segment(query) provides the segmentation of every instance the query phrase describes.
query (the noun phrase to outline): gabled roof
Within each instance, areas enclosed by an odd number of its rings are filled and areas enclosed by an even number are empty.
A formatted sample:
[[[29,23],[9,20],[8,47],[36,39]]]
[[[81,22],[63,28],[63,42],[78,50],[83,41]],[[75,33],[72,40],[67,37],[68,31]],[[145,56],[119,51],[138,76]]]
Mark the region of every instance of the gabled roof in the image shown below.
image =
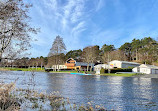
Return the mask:
[[[94,63],[90,63],[82,62],[76,62],[76,66],[87,66],[87,65],[91,66],[92,65],[93,67]]]
[[[138,67],[147,68],[158,69],[158,67],[153,65],[141,64],[143,65],[141,65]]]
[[[68,62],[70,60],[74,60],[76,64],[76,60],[72,58],[70,58],[65,62]]]
[[[124,63],[133,64],[140,64],[135,62],[122,61],[117,60],[113,60],[113,61],[110,62],[116,61]]]

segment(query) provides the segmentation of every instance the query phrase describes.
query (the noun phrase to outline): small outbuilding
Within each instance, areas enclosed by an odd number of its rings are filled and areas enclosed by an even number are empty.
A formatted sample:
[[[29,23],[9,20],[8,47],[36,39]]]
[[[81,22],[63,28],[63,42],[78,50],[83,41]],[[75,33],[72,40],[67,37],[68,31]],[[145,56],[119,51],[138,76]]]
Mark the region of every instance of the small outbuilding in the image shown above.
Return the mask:
[[[133,72],[137,72],[145,74],[158,74],[158,67],[153,65],[149,65],[143,64],[138,67],[133,68],[132,70]]]

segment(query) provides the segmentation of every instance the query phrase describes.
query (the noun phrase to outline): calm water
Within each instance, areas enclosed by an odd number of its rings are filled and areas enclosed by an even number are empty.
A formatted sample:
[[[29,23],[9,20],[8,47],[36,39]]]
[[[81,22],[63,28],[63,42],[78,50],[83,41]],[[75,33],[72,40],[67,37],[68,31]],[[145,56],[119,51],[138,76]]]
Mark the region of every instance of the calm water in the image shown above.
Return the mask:
[[[91,101],[98,105],[102,104],[105,108],[109,109],[122,110],[140,110],[158,110],[158,78],[148,78],[140,76],[138,77],[122,77],[100,76],[94,76],[63,74],[54,74],[42,72],[36,72],[34,77],[35,85],[35,89],[42,90],[46,90],[47,92],[58,91],[60,92],[62,96],[67,97],[69,97],[71,102],[74,103],[79,104],[86,103]],[[28,82],[32,76],[30,72],[26,72],[16,71],[14,72],[0,72],[0,79],[1,83],[2,81],[6,83],[13,82],[18,78],[17,82],[17,87],[23,88],[27,88],[29,86],[25,84],[30,82]]]

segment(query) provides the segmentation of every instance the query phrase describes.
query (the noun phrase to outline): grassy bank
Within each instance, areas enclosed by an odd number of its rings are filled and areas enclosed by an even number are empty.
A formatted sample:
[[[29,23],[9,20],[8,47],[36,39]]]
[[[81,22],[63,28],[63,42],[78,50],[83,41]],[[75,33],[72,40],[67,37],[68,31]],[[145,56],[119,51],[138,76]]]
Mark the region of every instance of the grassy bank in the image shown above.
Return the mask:
[[[0,68],[0,71],[30,71],[41,72],[45,72],[44,68],[40,69],[42,68],[16,68],[2,67],[4,68]],[[118,74],[112,73],[108,74],[110,73],[103,73],[99,75],[108,76],[117,76],[130,77],[135,75],[139,75],[136,73],[124,73]],[[67,71],[50,71],[50,73],[85,73],[84,71],[80,71],[80,72],[74,70],[71,70]],[[86,73],[91,74],[94,74],[94,72],[87,71],[89,72]]]
[[[74,70],[70,70],[68,71],[50,71],[50,73],[84,73],[85,75],[85,71],[81,71],[79,72]],[[95,72],[93,72],[87,71],[89,72],[86,71],[87,74],[95,74]]]
[[[84,73],[84,71],[80,71],[80,72],[74,70],[70,71],[72,70],[68,71],[50,71],[50,73]]]
[[[40,69],[42,68],[16,68],[4,67],[2,68],[1,66],[0,71],[32,71],[41,72],[45,72],[45,69],[44,68]],[[73,70],[70,70],[66,71],[50,71],[50,73],[85,73],[84,71],[80,71],[80,72]],[[91,72],[89,70],[87,73],[93,73],[95,72]]]
[[[129,77],[134,76],[139,74],[135,73],[122,73],[118,74],[112,73],[104,73],[99,75],[110,76],[118,76]]]
[[[6,67],[2,67],[4,68],[0,68],[1,71],[31,71],[44,72],[45,71],[43,67],[42,69],[40,68],[14,68]]]

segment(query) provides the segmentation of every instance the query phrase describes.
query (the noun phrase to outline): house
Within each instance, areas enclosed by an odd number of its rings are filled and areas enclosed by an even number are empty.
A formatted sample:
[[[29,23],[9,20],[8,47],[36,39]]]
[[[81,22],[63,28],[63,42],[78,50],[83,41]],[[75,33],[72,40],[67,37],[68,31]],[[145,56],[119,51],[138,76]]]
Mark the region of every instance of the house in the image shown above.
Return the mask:
[[[94,70],[96,71],[96,74],[100,74],[100,72],[101,68],[108,69],[119,68],[123,68],[136,67],[141,65],[139,63],[124,61],[114,60],[110,62],[109,61],[109,65],[105,64],[99,64],[94,66]]]
[[[111,67],[116,68],[123,68],[136,67],[140,66],[140,64],[135,62],[122,61],[116,60],[114,60],[109,63]]]
[[[143,64],[139,66],[132,69],[133,72],[138,72],[146,74],[158,74],[158,67],[153,65],[149,65]]]
[[[91,65],[93,70],[94,68],[94,63],[89,63],[89,64],[85,62],[80,62],[72,58],[70,58],[66,61],[65,66],[68,68],[66,69],[73,70],[71,69],[78,70],[86,70],[88,65],[90,70],[91,67]]]
[[[65,65],[52,65],[52,69],[55,69],[53,70],[57,69],[62,70],[67,69],[67,66]]]

